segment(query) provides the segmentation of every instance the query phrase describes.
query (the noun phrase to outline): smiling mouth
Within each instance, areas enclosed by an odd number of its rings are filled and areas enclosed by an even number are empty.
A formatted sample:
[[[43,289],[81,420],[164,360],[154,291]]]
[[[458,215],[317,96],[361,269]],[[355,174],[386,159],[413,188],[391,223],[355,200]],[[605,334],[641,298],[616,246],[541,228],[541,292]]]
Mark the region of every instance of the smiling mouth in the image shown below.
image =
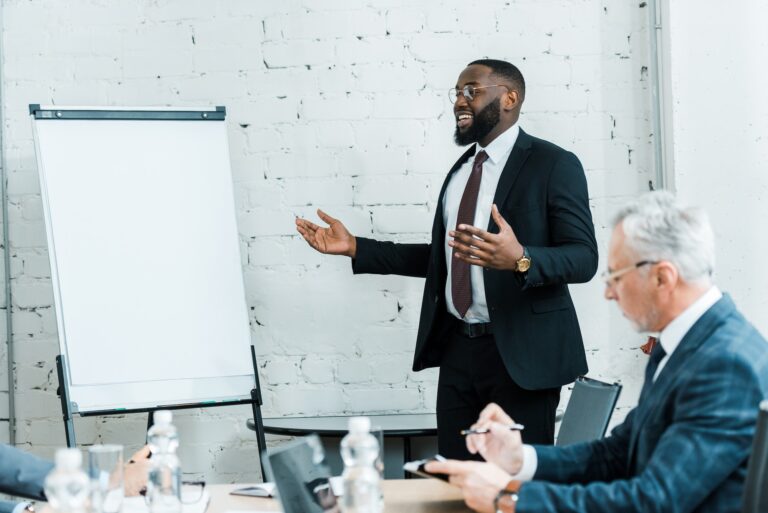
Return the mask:
[[[469,113],[464,112],[456,115],[457,123],[457,127],[461,129],[466,128],[472,124],[473,116]]]

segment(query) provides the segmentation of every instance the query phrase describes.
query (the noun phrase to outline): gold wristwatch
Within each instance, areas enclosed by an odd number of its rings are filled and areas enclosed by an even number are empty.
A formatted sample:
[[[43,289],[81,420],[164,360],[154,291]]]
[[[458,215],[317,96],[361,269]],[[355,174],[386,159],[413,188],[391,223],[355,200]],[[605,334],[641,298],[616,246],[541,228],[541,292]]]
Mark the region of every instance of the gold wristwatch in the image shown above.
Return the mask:
[[[524,273],[530,269],[532,262],[526,247],[523,247],[523,256],[516,261],[516,265],[514,270],[515,272]]]

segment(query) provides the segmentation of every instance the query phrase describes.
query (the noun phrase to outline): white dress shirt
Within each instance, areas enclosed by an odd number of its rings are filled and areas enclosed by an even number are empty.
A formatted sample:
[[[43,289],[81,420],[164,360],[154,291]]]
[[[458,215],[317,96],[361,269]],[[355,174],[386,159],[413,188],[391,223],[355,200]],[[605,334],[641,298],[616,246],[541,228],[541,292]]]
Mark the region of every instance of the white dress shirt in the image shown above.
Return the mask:
[[[666,354],[659,364],[653,378],[654,382],[686,334],[704,314],[709,309],[722,298],[722,293],[717,286],[713,286],[677,317],[670,322],[660,333],[658,339]],[[521,471],[512,478],[522,481],[528,481],[532,480],[537,469],[538,458],[535,450],[531,445],[523,444],[523,463]]]
[[[484,150],[489,157],[483,164],[480,186],[473,225],[486,231],[488,226],[494,197],[501,174],[519,134],[519,126],[515,124],[497,137],[485,148],[476,145],[476,154]],[[446,189],[443,201],[443,218],[446,228],[446,233],[444,242],[447,267],[447,276],[445,294],[448,311],[457,318],[461,319],[453,303],[451,290],[452,285],[451,274],[452,261],[454,260],[452,248],[447,243],[452,239],[447,233],[456,228],[459,205],[474,163],[474,157],[470,157],[452,176]],[[472,303],[463,320],[469,323],[490,322],[485,293],[482,267],[470,265]]]

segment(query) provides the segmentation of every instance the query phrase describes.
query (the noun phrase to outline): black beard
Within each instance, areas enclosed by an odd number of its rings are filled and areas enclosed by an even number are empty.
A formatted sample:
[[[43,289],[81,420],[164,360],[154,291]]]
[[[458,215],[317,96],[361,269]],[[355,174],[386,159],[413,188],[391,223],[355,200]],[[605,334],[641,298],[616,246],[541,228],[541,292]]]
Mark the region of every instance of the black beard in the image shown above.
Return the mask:
[[[495,101],[490,103],[474,116],[472,125],[467,131],[462,133],[457,125],[455,129],[454,138],[455,143],[460,146],[465,146],[472,143],[478,142],[489,134],[500,122],[500,98]]]

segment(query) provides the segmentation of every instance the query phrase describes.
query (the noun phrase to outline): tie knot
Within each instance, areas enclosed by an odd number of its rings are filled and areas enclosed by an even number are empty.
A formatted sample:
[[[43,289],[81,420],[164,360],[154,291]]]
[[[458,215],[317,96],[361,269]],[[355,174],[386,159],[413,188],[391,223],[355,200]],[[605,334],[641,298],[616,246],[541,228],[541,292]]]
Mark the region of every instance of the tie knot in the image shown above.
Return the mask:
[[[666,353],[661,344],[657,340],[657,342],[654,346],[650,356],[650,361],[657,365],[666,355]]]
[[[484,150],[479,152],[475,155],[474,163],[474,167],[480,166],[488,159],[488,155]]]

